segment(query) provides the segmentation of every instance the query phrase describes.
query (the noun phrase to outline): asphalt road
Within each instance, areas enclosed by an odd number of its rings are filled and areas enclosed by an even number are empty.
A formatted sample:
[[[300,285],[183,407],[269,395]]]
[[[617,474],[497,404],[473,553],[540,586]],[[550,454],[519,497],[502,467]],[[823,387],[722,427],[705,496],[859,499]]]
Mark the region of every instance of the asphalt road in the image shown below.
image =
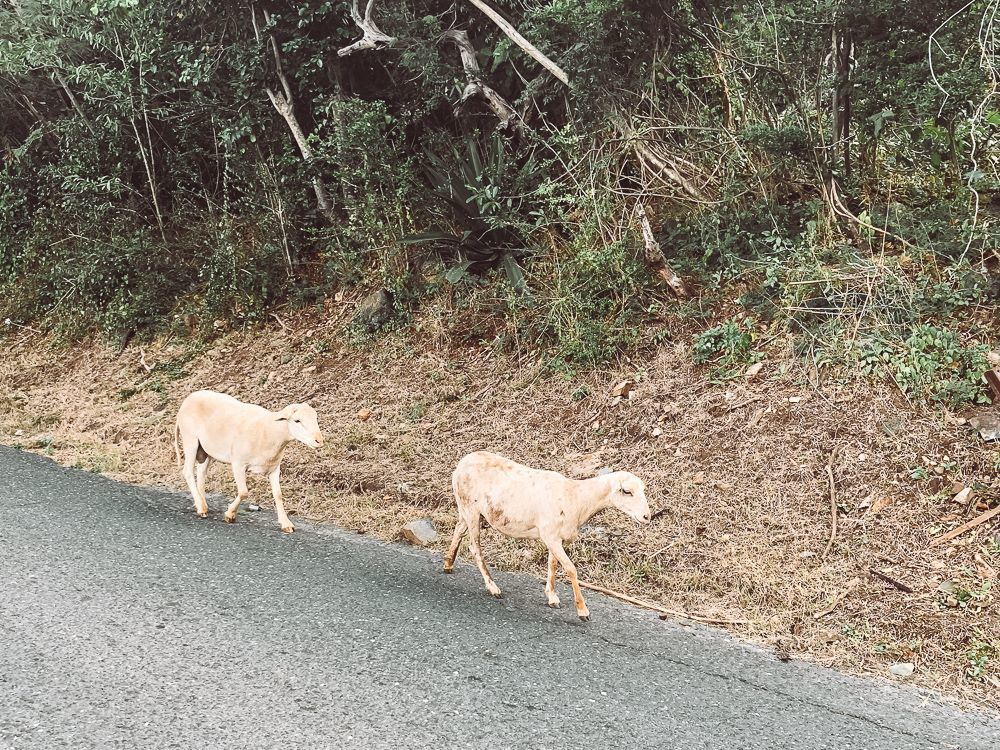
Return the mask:
[[[549,610],[538,579],[497,573],[504,600],[490,598],[472,564],[463,556],[453,576],[442,575],[437,555],[303,522],[293,536],[280,534],[270,514],[243,514],[232,527],[220,521],[224,506],[216,502],[209,520],[196,519],[185,496],[129,486],[61,467],[41,457],[0,448],[0,748],[510,748],[846,749],[991,748],[1000,743],[1000,721],[958,712],[910,689],[847,677],[801,662],[784,663],[708,628],[675,625],[589,592],[592,622],[580,623],[571,607]]]

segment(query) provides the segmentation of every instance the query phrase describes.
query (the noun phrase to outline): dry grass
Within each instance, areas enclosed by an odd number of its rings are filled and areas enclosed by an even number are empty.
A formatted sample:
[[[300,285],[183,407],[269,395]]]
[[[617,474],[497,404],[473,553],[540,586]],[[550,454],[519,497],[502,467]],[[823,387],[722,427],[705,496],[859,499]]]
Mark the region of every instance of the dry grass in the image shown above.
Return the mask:
[[[454,520],[449,471],[469,450],[490,449],[525,463],[584,477],[603,465],[631,470],[645,478],[656,519],[644,530],[610,511],[594,520],[598,532],[585,535],[570,552],[587,580],[695,614],[752,621],[733,630],[744,637],[841,669],[887,676],[892,661],[915,662],[914,682],[983,706],[1000,709],[1000,654],[994,654],[979,680],[968,675],[970,647],[991,642],[1000,650],[1000,616],[991,586],[1000,562],[995,525],[985,524],[945,546],[929,548],[930,539],[980,512],[951,503],[952,480],[995,486],[994,452],[948,415],[914,412],[890,389],[855,384],[810,386],[769,363],[755,382],[710,386],[683,349],[663,349],[646,361],[571,382],[481,348],[447,349],[433,336],[389,338],[366,350],[345,345],[333,322],[316,313],[304,313],[281,328],[227,334],[194,358],[186,344],[165,342],[117,353],[95,344],[55,350],[30,340],[14,346],[0,366],[0,440],[48,453],[58,460],[127,481],[182,488],[171,445],[172,418],[182,397],[196,388],[213,388],[274,409],[311,393],[329,443],[318,456],[299,445],[290,449],[285,466],[286,505],[296,513],[390,539],[414,516],[430,515],[447,541]],[[484,533],[486,553],[494,568],[542,573],[544,549]],[[831,516],[826,468],[835,447],[834,477],[840,510],[838,535],[825,559]],[[615,403],[609,396],[616,381],[635,378],[634,398]],[[211,490],[230,494],[231,477],[219,466],[210,475]],[[937,586],[954,580],[965,602],[952,607]],[[873,568],[913,589],[907,594],[869,573]],[[266,481],[251,484],[252,498],[267,503]],[[915,482],[910,472],[923,465],[932,479]],[[995,490],[985,488],[979,501],[994,502]],[[356,416],[365,407],[374,413],[366,422]]]

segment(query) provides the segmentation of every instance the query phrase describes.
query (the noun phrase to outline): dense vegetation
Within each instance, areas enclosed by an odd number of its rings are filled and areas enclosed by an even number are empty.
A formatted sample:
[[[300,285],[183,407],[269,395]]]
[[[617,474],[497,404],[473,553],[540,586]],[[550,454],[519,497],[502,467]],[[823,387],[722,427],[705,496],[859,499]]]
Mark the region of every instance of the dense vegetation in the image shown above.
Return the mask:
[[[680,320],[701,331],[693,351],[723,378],[758,357],[762,339],[787,341],[817,365],[847,365],[891,376],[902,390],[955,403],[979,397],[985,342],[995,321],[1000,120],[997,0],[722,2],[687,0],[407,0],[357,5],[337,1],[240,3],[187,0],[0,0],[0,314],[14,325],[54,325],[68,334],[122,336],[184,325],[259,321],[277,303],[307,304],[341,289],[393,291],[397,323],[434,294],[455,287],[451,335],[543,349],[555,367],[595,365]],[[568,85],[526,53],[487,13],[494,8],[562,72]]]

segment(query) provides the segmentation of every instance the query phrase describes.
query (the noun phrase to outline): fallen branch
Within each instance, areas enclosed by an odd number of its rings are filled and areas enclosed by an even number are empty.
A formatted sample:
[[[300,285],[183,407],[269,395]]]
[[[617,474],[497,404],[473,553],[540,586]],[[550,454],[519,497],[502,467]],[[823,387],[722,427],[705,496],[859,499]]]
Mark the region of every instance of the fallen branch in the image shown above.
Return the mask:
[[[931,541],[929,546],[934,547],[949,541],[999,515],[1000,515],[1000,506],[985,512],[979,516],[948,533],[941,536]]]
[[[338,50],[338,56],[343,57],[348,56],[357,51],[364,50],[375,50],[392,46],[396,43],[396,38],[383,33],[374,22],[371,17],[375,0],[368,0],[363,18],[359,10],[357,0],[352,0],[351,17],[363,32],[362,38],[355,42]]]
[[[830,537],[820,559],[824,560],[831,549],[834,543],[836,537],[838,524],[838,511],[835,487],[835,482],[832,468],[839,448],[837,445],[832,452],[828,463],[826,469],[828,480],[831,509],[831,530]]]
[[[868,569],[872,575],[881,580],[893,586],[904,593],[913,593],[915,590],[906,584],[896,580],[889,576],[873,568]]]
[[[814,614],[814,618],[818,620],[830,614],[837,609],[837,608],[848,595],[852,591],[861,583],[861,579],[857,577],[848,582],[844,589],[834,599],[828,608]]]
[[[567,75],[562,69],[540,51],[519,33],[516,29],[491,7],[481,0],[469,0],[469,2],[478,8],[486,15],[516,44],[530,56],[538,62],[555,77],[568,87],[572,88]]]
[[[677,617],[708,624],[728,624],[751,625],[752,621],[703,617],[665,608],[647,601],[635,598],[626,594],[580,580],[578,580],[579,585],[584,588],[648,609],[659,612],[661,620],[670,617]]]
[[[677,297],[683,299],[690,297],[690,292],[682,278],[671,268],[661,247],[654,235],[645,207],[637,202],[635,210],[636,214],[639,218],[646,254],[647,260],[660,266],[658,273],[664,280]]]

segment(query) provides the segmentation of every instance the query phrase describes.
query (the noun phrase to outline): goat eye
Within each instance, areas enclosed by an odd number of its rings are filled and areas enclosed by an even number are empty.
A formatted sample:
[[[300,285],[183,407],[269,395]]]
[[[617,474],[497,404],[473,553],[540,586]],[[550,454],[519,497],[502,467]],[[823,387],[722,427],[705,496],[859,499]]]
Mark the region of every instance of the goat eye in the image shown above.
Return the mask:
[[[300,423],[302,422],[298,419],[294,419],[296,420],[292,420],[296,423]]]
[[[621,490],[623,494],[630,496],[633,494],[632,492],[624,488],[621,489],[623,490]]]

